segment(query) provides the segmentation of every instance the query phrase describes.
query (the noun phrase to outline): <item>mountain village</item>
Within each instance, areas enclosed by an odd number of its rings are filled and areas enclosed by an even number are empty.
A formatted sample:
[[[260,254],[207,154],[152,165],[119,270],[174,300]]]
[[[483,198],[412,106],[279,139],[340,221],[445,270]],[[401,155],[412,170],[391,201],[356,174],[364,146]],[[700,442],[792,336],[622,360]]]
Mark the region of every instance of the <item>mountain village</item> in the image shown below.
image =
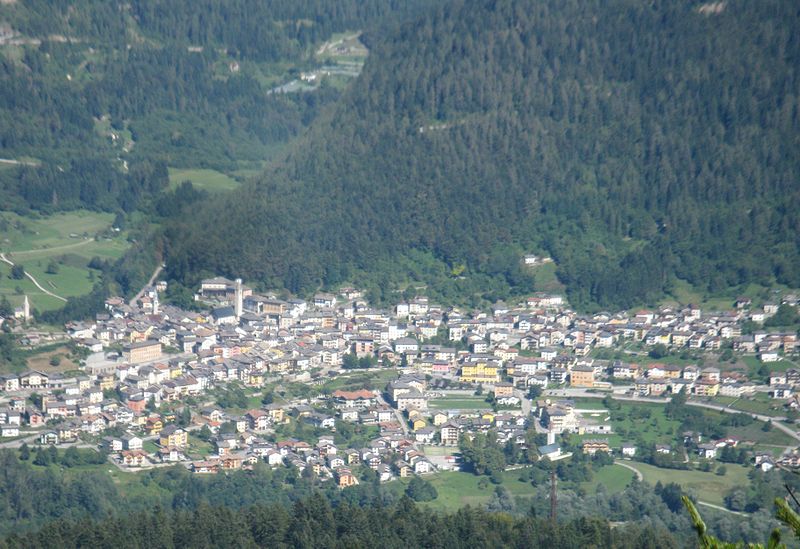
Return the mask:
[[[478,433],[491,433],[499,446],[514,445],[550,461],[570,457],[560,446],[564,432],[592,436],[581,440],[583,453],[605,452],[621,458],[636,458],[636,445],[609,443],[614,427],[601,412],[582,410],[573,399],[612,397],[621,401],[666,402],[669,396],[682,392],[692,404],[733,412],[714,399],[767,398],[783,412],[767,419],[798,440],[789,417],[799,403],[800,369],[788,360],[797,354],[797,334],[765,330],[760,326],[783,305],[797,306],[797,296],[787,294],[758,308],[743,297],[724,312],[708,312],[694,306],[625,313],[575,314],[561,295],[536,294],[515,305],[496,303],[490,312],[443,308],[423,296],[399,303],[390,311],[373,308],[356,288],[344,288],[336,294],[319,293],[310,301],[257,294],[240,280],[204,279],[195,296],[197,311],[187,311],[159,302],[167,283],[149,286],[134,303],[111,297],[93,322],[69,322],[65,334],[86,354],[80,376],[34,371],[0,377],[0,445],[41,444],[103,448],[116,466],[131,471],[180,463],[199,475],[251,467],[260,462],[329,480],[343,488],[360,482],[362,468],[372,469],[381,481],[460,468],[459,442]],[[733,437],[713,441],[698,433],[684,433],[684,448],[658,444],[657,452],[712,460],[725,448],[748,443]],[[800,454],[788,448],[779,455],[752,450],[749,463],[766,470],[775,466],[800,467]],[[752,357],[768,375],[758,379],[715,358],[725,350],[734,356]],[[685,358],[682,365],[652,358],[664,351],[713,358],[718,366],[700,366]],[[31,316],[27,307],[7,322],[20,326]]]

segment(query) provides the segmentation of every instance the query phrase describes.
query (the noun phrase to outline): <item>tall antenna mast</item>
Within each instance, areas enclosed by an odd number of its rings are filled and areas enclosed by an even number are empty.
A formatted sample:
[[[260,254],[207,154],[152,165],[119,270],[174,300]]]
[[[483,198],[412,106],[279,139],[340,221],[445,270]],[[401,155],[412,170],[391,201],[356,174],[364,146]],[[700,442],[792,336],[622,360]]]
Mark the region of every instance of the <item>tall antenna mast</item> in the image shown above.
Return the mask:
[[[550,497],[550,520],[555,523],[557,519],[557,508],[556,473],[555,469],[551,470]]]

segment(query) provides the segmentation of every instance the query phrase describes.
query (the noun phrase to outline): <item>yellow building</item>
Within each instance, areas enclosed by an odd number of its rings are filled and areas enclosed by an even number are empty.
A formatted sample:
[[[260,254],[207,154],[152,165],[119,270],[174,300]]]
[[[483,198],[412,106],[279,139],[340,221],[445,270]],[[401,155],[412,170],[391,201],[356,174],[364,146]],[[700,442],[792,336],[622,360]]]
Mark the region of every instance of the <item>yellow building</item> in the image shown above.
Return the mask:
[[[162,420],[158,417],[151,417],[146,419],[145,429],[149,435],[156,435],[160,433],[163,428],[163,424]]]
[[[415,432],[416,431],[423,428],[427,426],[427,422],[422,418],[418,417],[412,421],[412,428]]]
[[[149,340],[135,343],[125,346],[123,350],[123,359],[129,363],[136,363],[153,361],[161,358],[162,347],[160,341]]]
[[[716,396],[719,390],[719,383],[717,382],[700,379],[695,382],[694,391],[696,396]]]
[[[267,410],[272,421],[276,423],[283,423],[285,420],[285,414],[283,409],[279,407],[275,406],[276,407],[271,407]]]
[[[472,383],[496,383],[500,380],[498,367],[494,364],[480,362],[464,364],[461,370],[460,381]]]
[[[163,447],[170,447],[183,448],[188,445],[188,435],[186,431],[173,425],[171,425],[161,430],[159,440],[160,445]]]

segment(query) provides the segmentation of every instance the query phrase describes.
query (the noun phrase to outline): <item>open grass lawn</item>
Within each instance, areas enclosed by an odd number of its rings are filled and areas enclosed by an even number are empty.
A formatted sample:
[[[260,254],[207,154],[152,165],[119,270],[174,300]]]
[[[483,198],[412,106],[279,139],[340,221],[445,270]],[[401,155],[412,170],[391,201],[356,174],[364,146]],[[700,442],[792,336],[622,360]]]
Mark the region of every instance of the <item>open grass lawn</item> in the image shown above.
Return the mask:
[[[591,481],[582,483],[581,486],[585,489],[587,493],[592,493],[596,492],[599,485],[603,485],[609,495],[623,491],[633,479],[635,475],[632,471],[616,464],[604,467],[595,473]]]
[[[776,371],[783,372],[790,368],[798,366],[787,360],[783,359],[773,362],[764,363],[757,356],[744,356],[739,360],[744,364],[751,375],[757,373],[762,366],[766,366],[771,371]]]
[[[485,397],[476,397],[459,396],[455,397],[446,397],[433,399],[428,402],[429,408],[436,409],[471,410],[490,410],[491,406],[485,401]]]
[[[112,261],[122,256],[129,246],[124,234],[107,232],[113,222],[113,215],[82,210],[37,218],[25,218],[9,212],[3,212],[0,216],[4,222],[0,235],[0,251],[4,251],[14,263],[20,264],[47,290],[66,298],[83,295],[89,292],[100,273],[89,269],[87,265],[93,257]],[[34,308],[40,310],[54,309],[63,306],[63,302],[42,292],[29,279],[13,280],[9,277],[11,267],[4,263],[0,267],[0,294],[4,295],[15,305],[20,305],[26,293]],[[51,274],[46,272],[50,262],[55,262],[58,268],[57,273]]]
[[[572,399],[577,409],[588,410],[605,410],[606,408],[604,404],[602,399],[596,398],[576,398]]]
[[[187,452],[190,456],[194,457],[205,458],[213,452],[213,445],[200,439],[189,433],[188,440],[189,446]]]
[[[780,401],[771,399],[767,394],[761,393],[757,393],[752,397],[742,398],[733,403],[730,408],[736,410],[770,416],[782,416],[785,414]]]
[[[564,285],[559,281],[556,275],[557,265],[553,262],[531,267],[533,273],[535,278],[537,290],[546,292],[563,293],[564,289]]]
[[[774,428],[767,432],[762,430],[764,423],[760,421],[756,421],[750,425],[742,427],[728,427],[728,435],[739,437],[743,441],[751,441],[757,444],[766,445],[789,446],[796,446],[797,442],[786,433],[778,429]]]
[[[733,309],[736,298],[740,296],[751,298],[756,307],[768,300],[772,290],[787,290],[787,287],[779,284],[774,284],[769,287],[754,283],[742,286],[727,292],[726,295],[714,295],[710,296],[701,290],[682,280],[676,280],[673,286],[672,295],[662,300],[661,305],[673,306],[693,303],[708,311],[721,311]]]
[[[355,390],[364,388],[365,384],[371,386],[373,389],[382,390],[389,381],[397,378],[399,372],[395,369],[392,368],[383,370],[366,372],[356,370],[340,375],[324,384],[323,388],[333,391],[338,390]]]
[[[158,452],[160,448],[159,447],[154,441],[144,441],[143,444],[143,450],[146,452],[150,453],[154,453]]]
[[[477,506],[485,505],[494,493],[495,485],[490,482],[485,488],[478,487],[480,480],[489,478],[464,472],[444,472],[424,477],[434,485],[438,493],[438,497],[433,501],[423,504],[433,509],[448,511],[454,511],[466,505]],[[521,482],[519,478],[521,470],[503,472],[504,479],[503,484],[513,496],[530,497],[537,493],[542,488],[536,488],[528,482]]]
[[[631,440],[640,434],[647,443],[664,443],[669,444],[674,442],[675,435],[680,427],[680,422],[668,419],[665,415],[663,404],[621,403],[621,412],[625,419],[619,421],[611,420],[615,433],[623,440]],[[632,417],[633,411],[650,413],[647,418],[642,413]],[[614,412],[613,417],[617,417],[618,412]],[[593,438],[600,438],[595,434]],[[611,437],[601,437],[607,438],[611,441]]]
[[[489,477],[479,476],[464,472],[443,472],[423,477],[434,485],[439,495],[435,500],[421,504],[432,509],[452,512],[466,505],[477,506],[485,505],[490,499],[496,487],[490,481],[485,488],[478,487],[481,480]],[[593,480],[583,485],[589,493],[594,493],[598,485],[603,484],[609,493],[621,492],[633,478],[634,473],[618,465],[612,465],[603,468],[595,474]],[[535,487],[528,481],[519,481],[523,469],[503,472],[503,486],[515,497],[530,497],[548,493],[549,487]],[[400,495],[410,479],[401,479],[386,486]]]
[[[187,169],[169,168],[169,172],[170,186],[174,188],[184,181],[190,180],[195,188],[202,189],[211,192],[229,191],[236,188],[240,185],[236,180],[221,172],[210,169]]]
[[[58,347],[60,348],[36,354],[29,357],[26,362],[29,369],[47,373],[61,373],[79,369],[79,364],[66,357],[70,354],[70,350],[66,347]],[[61,360],[58,366],[54,366],[50,364],[50,359],[54,356],[59,356]]]
[[[733,464],[725,464],[727,472],[724,476],[717,475],[713,472],[687,471],[658,468],[647,464],[636,462],[629,463],[642,473],[645,481],[653,485],[660,481],[664,483],[674,482],[680,485],[686,490],[694,492],[698,500],[718,505],[724,505],[723,499],[726,492],[736,486],[749,486],[747,475],[751,468]]]

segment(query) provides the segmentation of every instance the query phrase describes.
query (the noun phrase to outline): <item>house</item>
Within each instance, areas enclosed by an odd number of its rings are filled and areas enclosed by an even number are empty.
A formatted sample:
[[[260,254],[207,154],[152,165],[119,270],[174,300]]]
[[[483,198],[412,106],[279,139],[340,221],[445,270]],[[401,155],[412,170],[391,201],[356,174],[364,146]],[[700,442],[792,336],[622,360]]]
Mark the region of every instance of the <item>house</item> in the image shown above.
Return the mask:
[[[560,446],[556,443],[538,447],[537,449],[541,458],[547,458],[551,460],[555,460],[561,456],[561,451]]]
[[[514,386],[510,383],[505,382],[501,382],[494,385],[494,395],[496,400],[502,397],[506,397],[513,396],[514,390]]]
[[[375,402],[375,396],[373,392],[365,389],[355,391],[349,391],[337,390],[332,395],[334,406],[338,408],[366,408],[373,405]]]
[[[623,456],[628,457],[634,457],[637,449],[635,445],[629,444],[623,444],[621,448],[621,452]]]
[[[460,381],[470,383],[482,383],[493,384],[499,382],[499,368],[497,364],[493,362],[478,362],[474,363],[466,363],[462,365],[460,376]]]
[[[263,431],[267,429],[269,425],[270,418],[268,413],[262,410],[250,410],[245,414],[245,418],[247,421],[250,429],[258,431]]]
[[[439,427],[445,424],[449,419],[449,414],[442,412],[437,412],[432,416],[433,425]]]
[[[434,427],[425,427],[418,430],[415,430],[414,435],[416,442],[424,444],[429,444],[433,442],[434,435],[436,431]]]
[[[420,410],[427,409],[427,397],[418,391],[412,391],[400,395],[396,398],[397,410],[402,411],[412,409],[416,409]]]
[[[778,351],[771,350],[769,351],[762,351],[760,354],[760,360],[765,363],[773,362],[777,362],[779,359]]]
[[[110,452],[121,452],[124,448],[123,441],[121,437],[116,437],[108,436],[103,438],[101,442],[101,446],[106,450]]]
[[[193,473],[204,474],[214,474],[218,472],[220,467],[220,463],[219,460],[209,460],[207,461],[199,461],[191,463],[191,469]]]
[[[359,483],[358,479],[352,473],[350,469],[342,467],[344,468],[337,469],[335,475],[338,487],[341,489],[351,486],[358,485]]]
[[[789,399],[792,395],[792,387],[786,384],[779,385],[775,385],[770,387],[770,394],[772,398],[779,399]]]
[[[440,426],[440,440],[443,446],[458,446],[460,434],[460,429],[458,425],[451,421],[449,421]]]
[[[164,448],[168,448],[172,447],[177,448],[185,448],[188,444],[188,435],[186,431],[174,425],[169,425],[160,431],[159,436],[159,444]]]
[[[431,462],[426,459],[418,459],[413,465],[413,467],[415,474],[424,474],[433,472],[434,468]]]
[[[594,369],[589,366],[583,366],[579,365],[572,368],[570,375],[570,385],[576,387],[586,387],[590,388],[594,386]]]
[[[122,436],[122,440],[124,449],[133,451],[136,450],[142,450],[143,446],[143,441],[140,437],[130,434],[126,434]]]
[[[124,466],[131,467],[139,467],[143,466],[147,464],[147,455],[145,451],[139,450],[127,450],[122,452],[122,462]]]
[[[582,443],[581,447],[583,452],[590,455],[594,455],[595,453],[600,452],[610,453],[611,449],[607,440],[591,440],[587,439]]]
[[[6,424],[1,426],[0,427],[0,437],[6,438],[11,437],[15,437],[19,436],[19,425],[13,424]]]
[[[707,459],[714,459],[717,454],[717,446],[712,443],[697,444],[697,452],[700,457]]]

